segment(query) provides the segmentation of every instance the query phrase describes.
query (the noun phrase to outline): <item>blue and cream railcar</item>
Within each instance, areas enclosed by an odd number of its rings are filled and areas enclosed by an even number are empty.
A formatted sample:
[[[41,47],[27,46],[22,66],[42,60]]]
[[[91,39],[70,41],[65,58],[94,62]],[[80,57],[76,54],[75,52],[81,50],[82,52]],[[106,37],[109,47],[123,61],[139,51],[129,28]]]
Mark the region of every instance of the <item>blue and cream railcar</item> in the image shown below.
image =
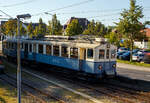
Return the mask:
[[[90,74],[94,75],[99,78],[107,75],[108,76],[115,76],[116,74],[116,48],[115,46],[105,42],[102,42],[102,43],[94,41],[90,42],[82,40],[63,40],[59,39],[59,40],[52,39],[50,40],[21,40],[21,59],[38,62],[48,64],[57,66],[81,72],[86,74]],[[5,55],[15,57],[16,55],[16,44],[17,44],[16,40],[5,40],[3,44],[3,51]]]

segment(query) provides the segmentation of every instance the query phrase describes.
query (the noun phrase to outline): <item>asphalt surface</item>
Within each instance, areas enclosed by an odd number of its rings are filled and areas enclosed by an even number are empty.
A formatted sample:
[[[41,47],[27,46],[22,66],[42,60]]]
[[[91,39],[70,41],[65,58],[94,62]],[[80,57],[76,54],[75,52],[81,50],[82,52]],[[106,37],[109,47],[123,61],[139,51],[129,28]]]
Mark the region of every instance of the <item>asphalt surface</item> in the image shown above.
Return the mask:
[[[118,75],[125,77],[127,77],[133,79],[141,80],[150,82],[150,71],[146,71],[138,70],[138,67],[137,70],[126,67],[122,68],[118,67],[117,70]]]

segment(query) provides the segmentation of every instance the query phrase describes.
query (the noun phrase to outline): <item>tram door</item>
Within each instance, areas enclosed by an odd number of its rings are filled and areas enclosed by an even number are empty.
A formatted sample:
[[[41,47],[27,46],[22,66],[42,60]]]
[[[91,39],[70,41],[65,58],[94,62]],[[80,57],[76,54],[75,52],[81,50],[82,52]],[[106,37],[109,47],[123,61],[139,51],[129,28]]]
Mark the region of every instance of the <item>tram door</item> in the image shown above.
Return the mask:
[[[79,68],[81,72],[82,70],[83,61],[86,60],[86,48],[80,48],[79,57]]]

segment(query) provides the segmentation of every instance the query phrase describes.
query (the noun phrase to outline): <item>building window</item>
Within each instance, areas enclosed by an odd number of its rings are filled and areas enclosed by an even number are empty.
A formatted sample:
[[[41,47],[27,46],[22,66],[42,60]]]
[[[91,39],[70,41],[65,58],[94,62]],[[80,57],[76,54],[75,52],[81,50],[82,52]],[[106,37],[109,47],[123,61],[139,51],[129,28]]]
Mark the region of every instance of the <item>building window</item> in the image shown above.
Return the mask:
[[[54,56],[59,56],[59,46],[53,46],[53,52]]]
[[[43,54],[43,45],[39,44],[39,46],[38,50],[39,48],[38,53]]]
[[[99,59],[104,59],[105,51],[106,50],[99,50]]]
[[[75,48],[71,47],[70,50],[70,57],[73,58],[78,58],[78,48]]]
[[[32,52],[32,44],[29,44],[29,52]]]
[[[46,45],[46,53],[47,55],[51,55],[51,45]]]
[[[87,58],[92,59],[93,59],[93,49],[88,49],[87,52]]]
[[[106,55],[106,59],[109,59],[109,49],[107,49]]]
[[[116,50],[111,50],[111,59],[115,59],[116,57]]]
[[[64,46],[63,45],[61,51],[62,57],[68,57],[68,48]]]

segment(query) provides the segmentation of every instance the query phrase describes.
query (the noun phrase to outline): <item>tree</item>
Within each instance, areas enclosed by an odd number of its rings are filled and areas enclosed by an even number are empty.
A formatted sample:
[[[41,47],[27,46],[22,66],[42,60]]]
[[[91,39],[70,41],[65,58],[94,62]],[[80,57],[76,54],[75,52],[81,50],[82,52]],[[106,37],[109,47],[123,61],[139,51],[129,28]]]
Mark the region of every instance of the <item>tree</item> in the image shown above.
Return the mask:
[[[3,31],[5,35],[8,35],[13,36],[17,34],[17,20],[13,20],[15,19],[12,20],[8,20],[4,25]]]
[[[59,20],[57,20],[57,17],[55,13],[52,18],[52,21],[49,21],[49,27],[48,25],[49,34],[52,35],[62,35],[62,26]]]
[[[71,36],[78,35],[82,33],[83,32],[82,28],[77,19],[76,19],[72,20],[72,21],[67,27],[66,31],[66,35]]]
[[[135,40],[139,40],[142,41],[145,37],[145,31],[144,33],[145,24],[142,24],[140,21],[141,17],[142,19],[143,17],[144,16],[142,12],[143,10],[141,6],[137,5],[136,4],[136,0],[130,0],[130,9],[128,10],[125,9],[121,14],[122,18],[120,18],[120,22],[115,24],[117,24],[117,31],[121,34],[122,34],[124,38],[128,40],[130,43],[130,44],[131,52],[133,49],[134,43]],[[132,62],[132,51],[131,54],[130,62],[131,60]]]
[[[33,36],[37,37],[39,31],[39,27],[37,26],[36,26],[33,32]]]
[[[117,46],[120,46],[120,40],[119,35],[115,32],[111,32],[105,36],[111,44],[113,44]]]
[[[20,35],[26,35],[27,31],[23,26],[23,23],[22,22],[20,23]],[[19,30],[17,29],[17,30]],[[17,32],[19,32],[17,31]],[[17,33],[17,34],[19,34]]]
[[[34,34],[34,29],[32,25],[32,22],[30,22],[30,23],[27,27],[27,32],[30,37],[32,37]]]
[[[104,37],[107,33],[107,29],[104,24],[100,23],[102,22],[96,22],[96,24],[94,20],[92,20],[89,24],[87,29],[85,30],[84,30],[83,34],[87,34],[88,35],[92,34],[92,35]]]
[[[37,31],[38,29],[38,34],[36,35],[41,37],[42,35],[42,38],[45,34],[46,36],[46,30],[47,32],[46,28],[47,30],[46,26],[45,22],[44,24],[41,17],[39,20],[39,25]]]

